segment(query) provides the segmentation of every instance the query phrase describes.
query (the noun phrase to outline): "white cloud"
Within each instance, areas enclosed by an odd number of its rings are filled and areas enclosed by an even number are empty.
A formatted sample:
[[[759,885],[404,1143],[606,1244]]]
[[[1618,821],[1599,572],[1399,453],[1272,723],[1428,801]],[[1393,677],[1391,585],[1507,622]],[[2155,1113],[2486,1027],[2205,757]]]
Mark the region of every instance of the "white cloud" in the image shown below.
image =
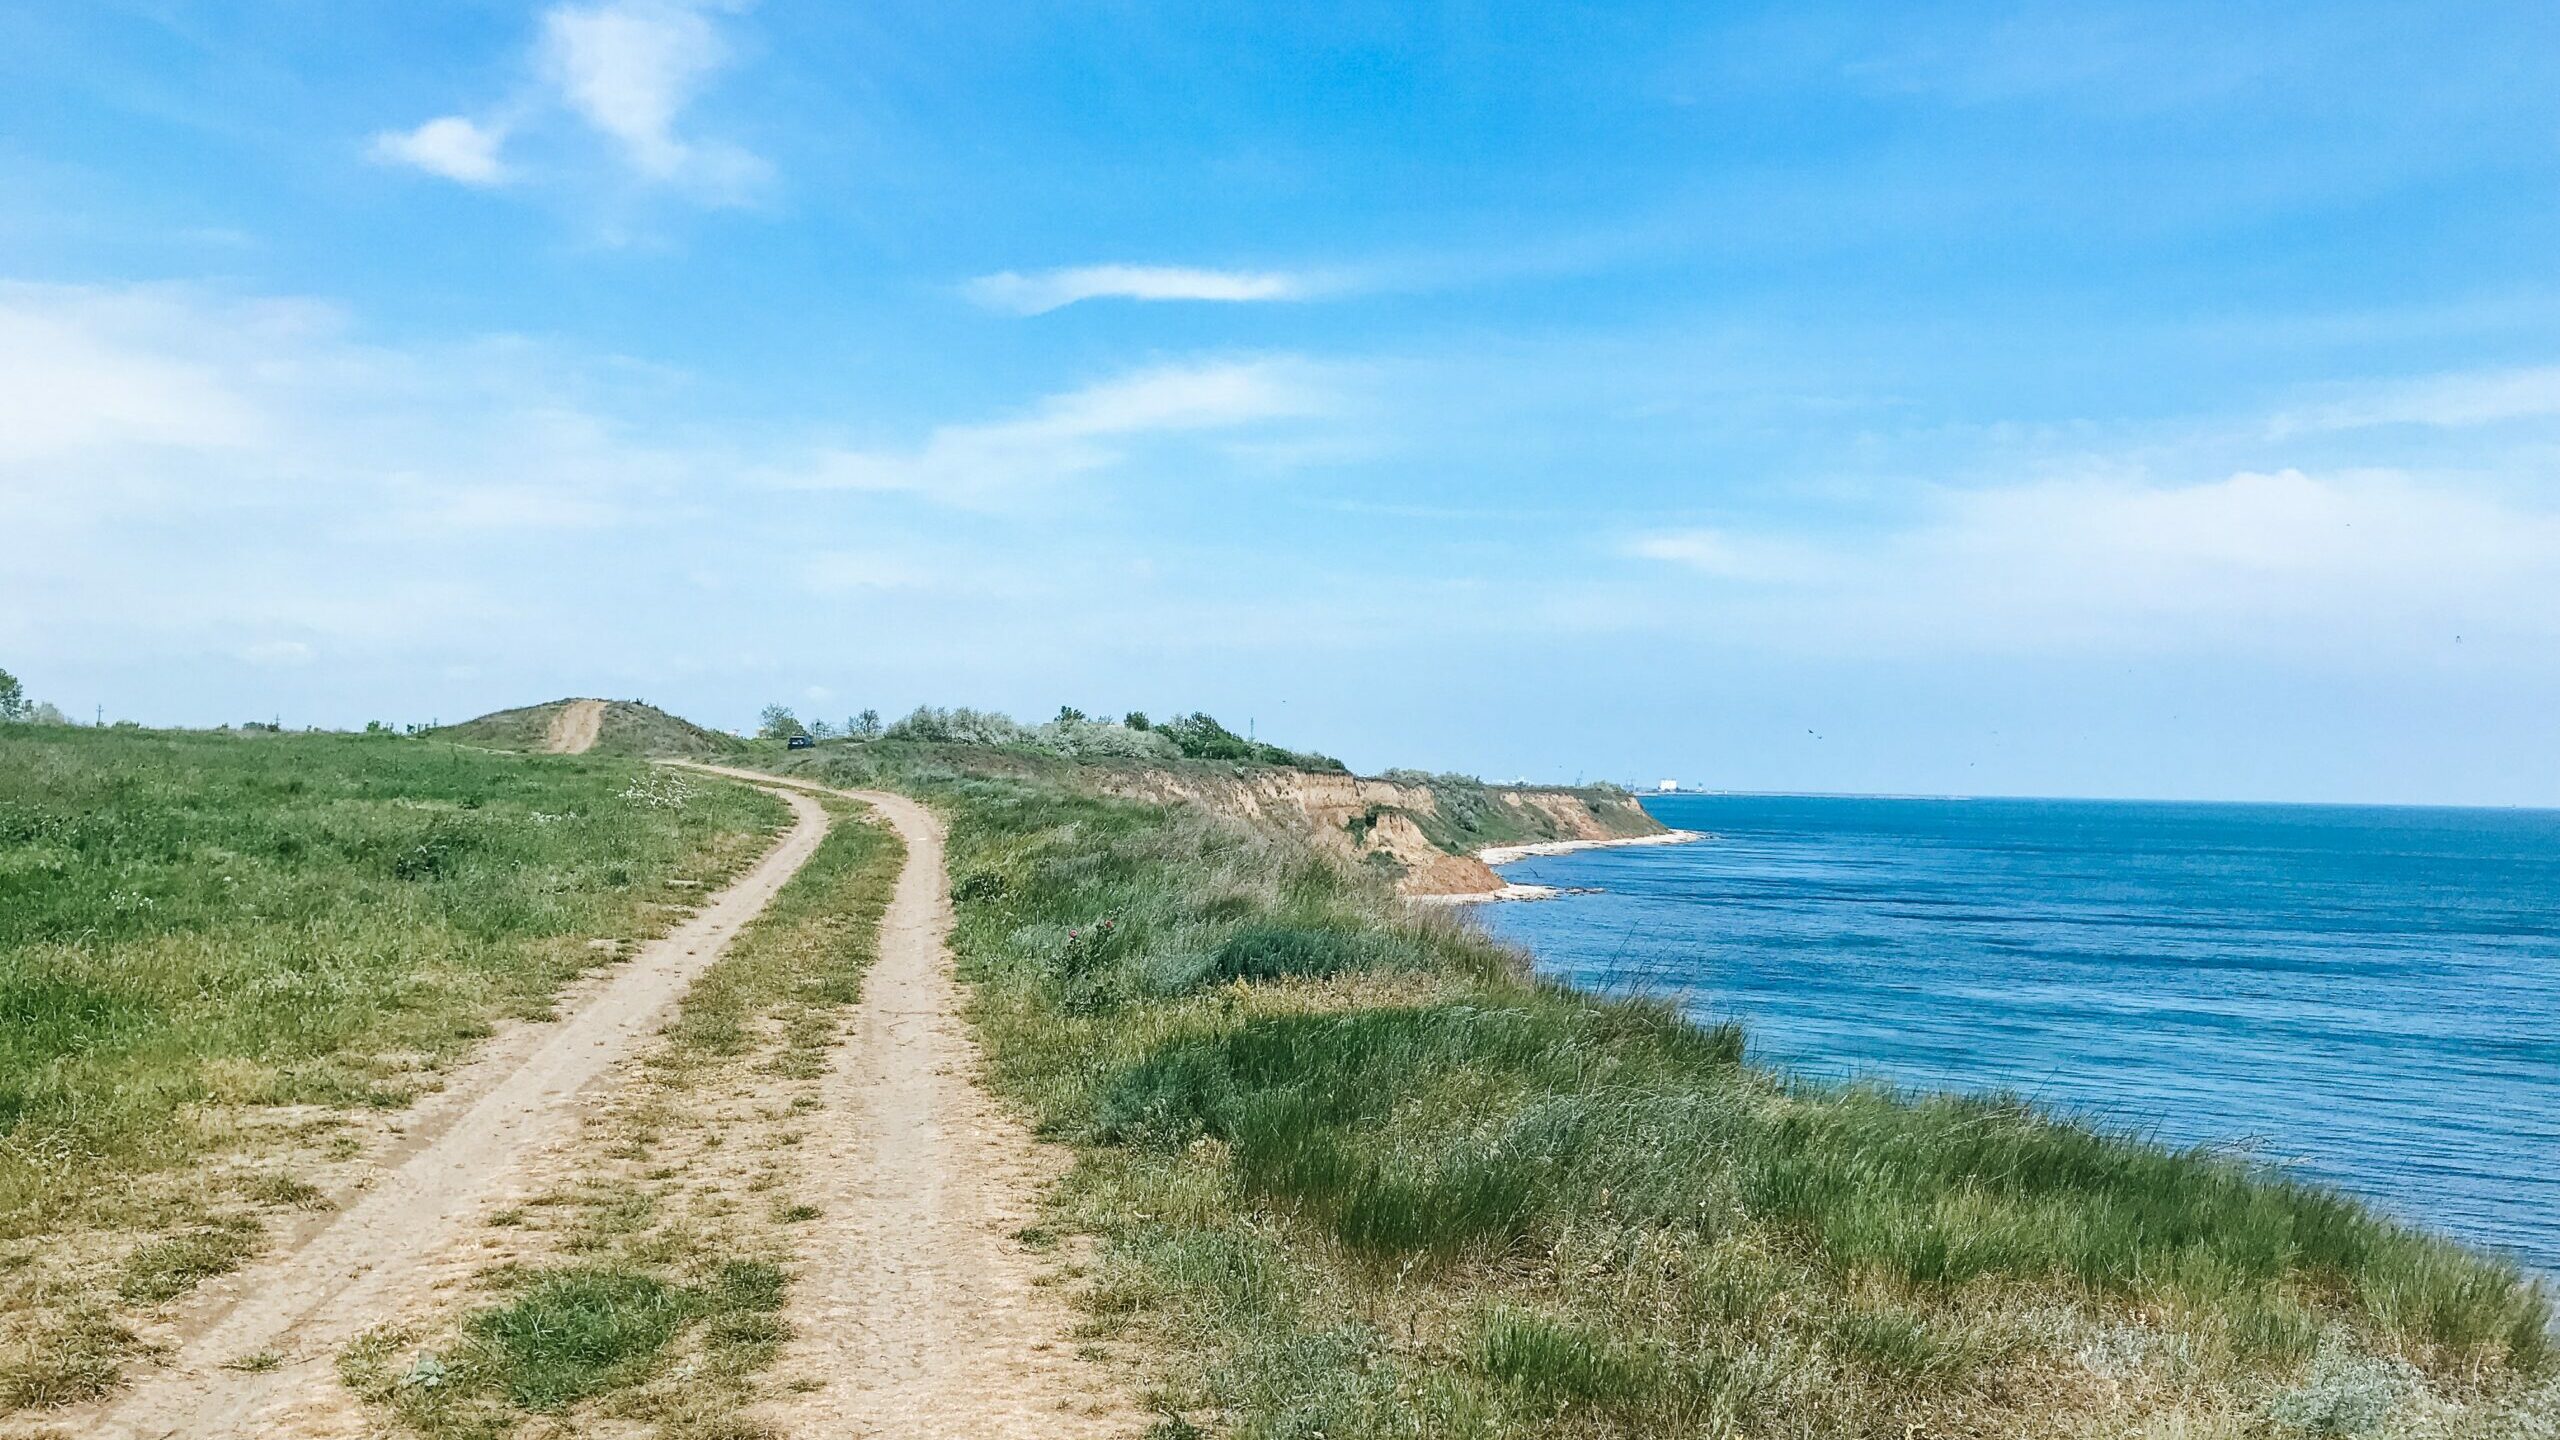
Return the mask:
[[[503,152],[518,141],[539,152],[555,136],[564,113],[605,139],[624,167],[645,182],[682,192],[707,204],[744,201],[771,173],[765,161],[734,144],[687,133],[686,116],[710,79],[730,63],[729,47],[710,14],[714,0],[600,0],[554,5],[544,12],[531,66],[539,83],[497,108],[502,120],[477,120],[458,114],[432,119],[412,130],[376,134],[369,151],[377,161],[411,166],[460,183],[486,187],[513,181],[521,173]]]
[[[2352,388],[2326,403],[2284,412],[2271,419],[2267,430],[2272,439],[2307,433],[2353,430],[2393,424],[2453,429],[2560,416],[2560,365],[2445,375]]]
[[[707,79],[727,63],[728,53],[719,32],[697,6],[664,0],[612,0],[598,5],[557,5],[543,16],[542,68],[571,110],[616,144],[632,169],[655,181],[687,184],[718,196],[733,196],[765,174],[763,162],[733,145],[689,139],[679,133],[679,122]]]
[[[0,286],[0,533],[11,537],[10,561],[0,565],[0,632],[18,615],[48,616],[41,643],[75,654],[187,653],[274,668],[299,663],[298,640],[351,640],[342,650],[444,644],[505,614],[490,596],[541,587],[550,573],[499,547],[523,537],[554,544],[577,532],[664,515],[672,482],[716,467],[667,457],[555,398],[570,379],[560,358],[514,342],[399,352],[357,344],[333,309],[296,300],[244,300],[184,287]]]
[[[1009,420],[939,427],[919,448],[905,451],[830,450],[786,482],[806,487],[921,492],[952,503],[983,505],[1020,491],[1112,467],[1148,437],[1230,429],[1318,413],[1327,405],[1313,368],[1301,361],[1261,360],[1154,368],[1051,397],[1026,415]]]
[[[253,665],[270,668],[300,667],[311,663],[314,653],[309,645],[296,641],[270,640],[249,645],[240,652],[240,658]]]
[[[987,308],[1027,315],[1040,314],[1089,299],[1116,298],[1149,301],[1265,302],[1306,299],[1319,288],[1309,277],[1281,272],[1248,272],[1185,267],[1109,264],[1048,270],[1027,275],[1010,271],[979,277],[965,287],[971,299]]]
[[[1674,562],[1718,579],[1762,583],[1806,583],[1833,575],[1839,569],[1836,560],[1816,546],[1725,529],[1694,528],[1639,537],[1625,547],[1630,554],[1643,558]]]
[[[370,152],[377,161],[408,165],[463,184],[488,187],[505,182],[511,175],[500,154],[507,133],[502,126],[480,124],[456,114],[431,120],[410,131],[383,132],[375,137]]]
[[[234,384],[221,339],[276,326],[281,315],[235,312],[219,336],[189,330],[190,308],[172,292],[144,289],[115,291],[11,284],[0,286],[0,475],[14,464],[59,458],[104,445],[226,449],[247,444],[261,428],[256,409]]]
[[[1872,538],[1838,540],[1683,531],[1637,538],[1629,553],[1677,564],[1713,579],[1715,622],[1768,644],[1896,654],[1919,650],[2044,650],[2134,653],[2234,647],[2293,655],[2421,648],[2503,640],[2547,644],[2560,630],[2560,510],[2527,508],[2471,488],[2392,473],[2307,474],[2290,470],[2183,485],[2076,479],[1940,493],[1918,522]]]

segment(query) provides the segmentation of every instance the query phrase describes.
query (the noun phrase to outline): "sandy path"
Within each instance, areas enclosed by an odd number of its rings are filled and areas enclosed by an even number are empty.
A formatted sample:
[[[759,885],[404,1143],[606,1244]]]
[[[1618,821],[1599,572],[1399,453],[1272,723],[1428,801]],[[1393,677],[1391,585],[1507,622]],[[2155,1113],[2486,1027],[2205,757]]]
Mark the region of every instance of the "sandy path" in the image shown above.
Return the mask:
[[[599,737],[605,702],[594,699],[579,699],[565,702],[552,719],[544,748],[547,754],[581,754],[591,749]]]
[[[749,871],[667,935],[639,949],[559,1023],[523,1027],[493,1042],[429,1103],[379,1177],[348,1206],[279,1251],[205,1288],[203,1317],[164,1365],[143,1373],[132,1389],[101,1413],[55,1417],[71,1433],[128,1440],[257,1436],[269,1440],[308,1433],[317,1417],[300,1413],[314,1392],[335,1391],[338,1350],[390,1312],[406,1292],[420,1287],[432,1257],[458,1243],[468,1224],[532,1153],[575,1129],[583,1091],[657,1029],[666,1010],[817,849],[829,826],[823,807],[803,795],[785,794],[796,818],[784,838]],[[283,1362],[261,1375],[220,1368],[263,1352]]]
[[[1145,1422],[1116,1395],[1111,1374],[1074,1356],[1075,1313],[1056,1289],[1037,1283],[1044,1265],[1011,1236],[1035,1220],[1037,1196],[1060,1162],[976,1082],[979,1054],[963,1019],[947,941],[951,925],[940,823],[927,808],[903,796],[871,791],[831,791],[872,806],[902,834],[908,854],[846,1042],[837,1048],[821,1089],[822,1109],[804,1150],[808,1188],[825,1212],[804,1228],[788,1314],[794,1333],[779,1374],[819,1382],[820,1388],[773,1403],[760,1417],[793,1437],[1073,1437],[1132,1434]],[[760,772],[693,767],[769,783],[803,784]]]

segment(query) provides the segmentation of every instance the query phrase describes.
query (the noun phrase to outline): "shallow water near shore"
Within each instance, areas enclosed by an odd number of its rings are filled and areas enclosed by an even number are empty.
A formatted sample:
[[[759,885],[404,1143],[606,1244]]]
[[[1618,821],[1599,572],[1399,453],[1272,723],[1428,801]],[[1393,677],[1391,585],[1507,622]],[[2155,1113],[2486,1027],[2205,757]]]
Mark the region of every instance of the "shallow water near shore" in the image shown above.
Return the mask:
[[[2560,1275],[2560,811],[1703,796],[1648,797],[1646,807],[1666,825],[1714,833],[1706,843],[1543,856],[1501,867],[1506,880],[1601,892],[1479,908],[1480,923],[1535,955],[1542,971],[1586,988],[1673,995],[1703,1018],[1742,1020],[1757,1058],[1823,1077],[1871,1077],[1922,1089],[2007,1090],[2173,1144],[2234,1145],[2371,1200],[2381,1209]]]

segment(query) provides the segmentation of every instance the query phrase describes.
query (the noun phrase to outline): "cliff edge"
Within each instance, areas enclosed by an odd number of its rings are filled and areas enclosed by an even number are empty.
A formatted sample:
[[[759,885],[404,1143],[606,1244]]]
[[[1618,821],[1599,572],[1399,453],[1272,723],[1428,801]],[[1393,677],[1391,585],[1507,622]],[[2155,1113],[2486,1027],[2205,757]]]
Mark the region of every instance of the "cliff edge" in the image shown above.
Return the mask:
[[[1303,830],[1328,849],[1389,875],[1402,893],[1414,896],[1474,895],[1500,891],[1505,883],[1476,853],[1487,848],[1565,841],[1615,840],[1668,833],[1626,792],[1610,787],[1493,786],[1469,777],[1399,772],[1376,778],[1285,768],[1240,768],[1232,773],[1156,770],[1123,772],[1106,783],[1116,793],[1160,802],[1189,801],[1255,821]]]

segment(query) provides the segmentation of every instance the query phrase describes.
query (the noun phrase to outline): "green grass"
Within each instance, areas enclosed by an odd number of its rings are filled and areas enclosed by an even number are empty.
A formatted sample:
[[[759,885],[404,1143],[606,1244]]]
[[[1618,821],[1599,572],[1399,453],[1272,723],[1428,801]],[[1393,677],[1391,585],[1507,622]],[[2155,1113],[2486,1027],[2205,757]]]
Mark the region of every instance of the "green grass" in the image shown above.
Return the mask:
[[[816,1110],[816,1082],[877,948],[879,926],[905,852],[893,833],[846,804],[820,850],[691,988],[676,1015],[587,1123],[563,1186],[488,1218],[495,1262],[479,1303],[423,1335],[375,1334],[341,1359],[347,1380],[405,1430],[437,1440],[495,1440],[540,1415],[566,1415],[574,1428],[594,1415],[644,1426],[667,1440],[733,1440],[757,1433],[743,1415],[767,1390],[766,1375],[780,1351],[794,1230],[822,1213],[801,1190],[790,1141]]]
[[[501,1018],[543,1016],[563,984],[609,955],[588,942],[645,937],[763,847],[783,808],[757,791],[711,782],[672,785],[628,760],[530,760],[394,738],[196,734],[0,726],[0,1405],[51,1405],[106,1389],[130,1346],[128,1310],[170,1301],[257,1252],[268,1213],[322,1204],[322,1179]]]
[[[473,1316],[467,1329],[490,1367],[489,1383],[518,1408],[536,1412],[553,1411],[609,1388],[652,1362],[702,1307],[702,1296],[669,1285],[647,1273],[615,1268],[568,1268],[541,1275],[512,1300]]]
[[[1166,1412],[1236,1436],[1589,1435],[1827,1436],[2313,1433],[2286,1416],[2368,1416],[2376,1403],[2336,1375],[2408,1377],[2362,1434],[2526,1435],[2560,1421],[2547,1303],[2511,1267],[2385,1220],[2336,1194],[2200,1152],[2173,1152],[2000,1098],[1952,1099],[1809,1083],[1747,1063],[1737,1030],[1699,1027],[1656,1005],[1603,1002],[1528,979],[1514,956],[1457,923],[1410,914],[1378,885],[1291,842],[1201,814],[1099,799],[1048,776],[973,776],[953,757],[913,768],[851,749],[785,763],[841,780],[909,784],[950,814],[959,948],[998,1083],[1081,1157],[1049,1223],[1102,1238],[1092,1304],[1100,1320],[1157,1357]]]

